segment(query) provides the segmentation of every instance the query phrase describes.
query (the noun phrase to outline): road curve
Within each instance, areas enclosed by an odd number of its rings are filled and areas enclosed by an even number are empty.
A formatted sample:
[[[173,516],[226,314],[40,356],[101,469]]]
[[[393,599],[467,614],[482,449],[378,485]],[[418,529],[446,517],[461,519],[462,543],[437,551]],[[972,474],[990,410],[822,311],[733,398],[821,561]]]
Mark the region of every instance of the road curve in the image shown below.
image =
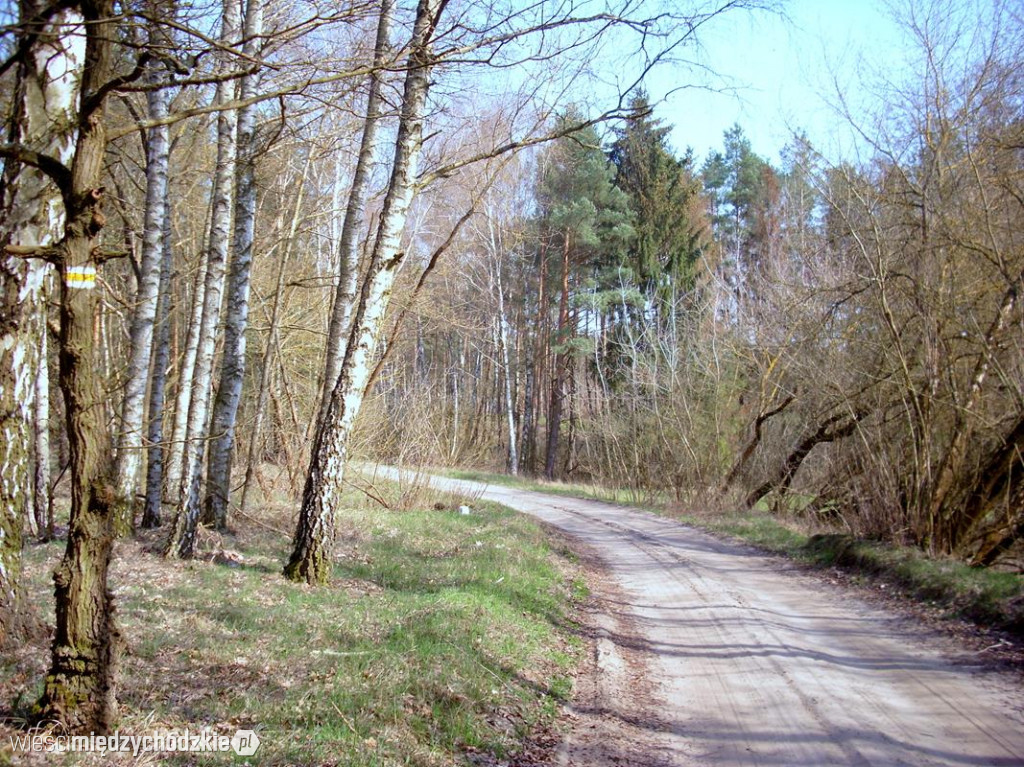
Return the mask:
[[[433,482],[493,500],[536,517],[566,533],[601,564],[604,575],[594,587],[597,607],[596,675],[588,699],[576,704],[575,723],[560,757],[564,765],[786,765],[1024,765],[1024,691],[1015,678],[944,656],[941,641],[904,619],[870,605],[777,559],[637,509],[458,480],[437,479]]]

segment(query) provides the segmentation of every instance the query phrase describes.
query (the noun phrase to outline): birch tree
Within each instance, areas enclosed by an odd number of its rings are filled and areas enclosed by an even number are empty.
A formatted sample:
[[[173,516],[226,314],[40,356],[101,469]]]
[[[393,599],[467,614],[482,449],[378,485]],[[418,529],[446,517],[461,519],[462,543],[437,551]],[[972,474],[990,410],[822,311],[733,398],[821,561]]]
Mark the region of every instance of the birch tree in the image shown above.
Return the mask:
[[[147,133],[146,186],[142,250],[139,268],[139,282],[130,332],[130,350],[122,403],[117,451],[117,506],[116,523],[119,534],[124,534],[132,529],[136,495],[142,474],[145,401],[149,375],[163,257],[164,220],[168,190],[168,169],[170,153],[169,125],[157,123]],[[156,87],[147,94],[149,118],[159,122],[167,116],[169,91],[161,86],[166,79],[166,64],[158,59],[148,65],[148,80]],[[170,43],[165,31],[159,24],[150,24],[150,49],[167,48]]]
[[[248,104],[239,110],[237,130],[237,183],[233,243],[233,255],[227,284],[224,346],[221,359],[219,383],[212,413],[210,431],[211,441],[207,475],[206,499],[203,511],[203,522],[219,529],[226,529],[232,460],[234,453],[236,419],[245,371],[246,329],[248,324],[250,284],[257,201],[254,175],[257,149],[255,130],[257,104]],[[258,59],[262,45],[263,0],[247,0],[243,28],[244,39],[243,54],[249,60]],[[252,98],[258,89],[259,71],[251,71],[241,78],[239,98],[244,101]]]
[[[313,449],[291,556],[285,570],[286,578],[321,585],[329,580],[336,514],[348,453],[348,443],[372,369],[396,275],[404,257],[401,247],[401,239],[413,195],[421,146],[425,107],[433,65],[432,40],[446,0],[419,0],[407,60],[402,103],[391,175],[373,248],[354,315],[338,382],[332,393],[325,420],[318,430]]]
[[[161,526],[162,489],[165,461],[165,448],[163,444],[165,403],[168,367],[170,362],[170,340],[171,332],[170,313],[172,258],[170,212],[170,200],[165,197],[164,204],[162,248],[163,252],[160,276],[156,323],[156,339],[153,349],[152,369],[148,410],[149,418],[147,437],[146,487],[141,527],[152,528]]]
[[[221,314],[230,235],[236,166],[238,113],[236,109],[222,108],[218,115],[217,132],[217,164],[215,173],[210,235],[207,247],[201,320],[198,326],[197,351],[187,422],[187,430],[183,445],[181,482],[173,526],[166,545],[166,555],[188,559],[193,555],[200,514],[200,484],[218,329]],[[221,38],[223,44],[228,47],[236,40],[239,31],[240,11],[237,0],[225,0],[223,7]],[[218,83],[216,102],[225,107],[235,99],[235,82],[225,79]]]
[[[50,472],[51,455],[50,450],[50,372],[48,360],[49,354],[49,313],[46,306],[49,291],[47,284],[49,275],[45,275],[39,309],[34,312],[36,322],[40,325],[34,334],[39,342],[33,408],[35,436],[33,462],[34,466],[33,505],[36,533],[41,541],[53,536],[52,504]]]
[[[369,190],[370,175],[383,100],[384,66],[388,57],[390,31],[395,0],[381,0],[381,4],[374,50],[372,71],[368,79],[368,96],[360,145],[341,230],[338,258],[339,271],[328,331],[327,350],[322,395],[318,421],[323,422],[326,418],[331,396],[338,380],[345,354],[348,329],[356,287],[358,259],[358,239],[363,226]]]
[[[49,265],[45,260],[26,260],[14,253],[48,246],[58,238],[66,217],[60,192],[46,173],[26,160],[47,158],[65,168],[74,157],[78,94],[78,78],[84,63],[85,43],[81,28],[82,14],[76,7],[53,11],[44,2],[22,4],[22,22],[41,24],[37,32],[23,32],[27,48],[18,66],[15,107],[0,194],[5,250],[0,256],[0,275],[2,287],[0,319],[0,493],[0,644],[8,637],[15,614],[20,573],[24,522],[32,506],[33,470],[32,456],[33,394],[38,377],[44,375],[46,322],[40,316],[41,292]]]
[[[186,440],[188,433],[190,407],[193,391],[193,383],[201,333],[207,269],[207,261],[204,257],[196,269],[184,348],[178,376],[170,443],[167,448],[165,475],[163,481],[164,493],[175,506],[180,502]]]

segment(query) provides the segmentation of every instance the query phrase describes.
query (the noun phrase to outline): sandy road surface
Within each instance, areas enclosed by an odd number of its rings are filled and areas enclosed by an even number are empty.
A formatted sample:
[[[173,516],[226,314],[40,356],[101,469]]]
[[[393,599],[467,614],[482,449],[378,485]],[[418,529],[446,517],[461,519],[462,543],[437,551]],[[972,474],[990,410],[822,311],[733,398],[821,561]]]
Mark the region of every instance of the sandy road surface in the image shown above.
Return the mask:
[[[922,629],[767,556],[645,512],[594,502],[448,479],[440,481],[538,517],[569,535],[604,571],[593,587],[596,599],[592,622],[597,628],[595,672],[584,679],[571,715],[573,726],[560,755],[562,765],[597,767],[604,765],[809,765],[1024,765],[1024,691],[1015,678],[944,657],[942,642]]]

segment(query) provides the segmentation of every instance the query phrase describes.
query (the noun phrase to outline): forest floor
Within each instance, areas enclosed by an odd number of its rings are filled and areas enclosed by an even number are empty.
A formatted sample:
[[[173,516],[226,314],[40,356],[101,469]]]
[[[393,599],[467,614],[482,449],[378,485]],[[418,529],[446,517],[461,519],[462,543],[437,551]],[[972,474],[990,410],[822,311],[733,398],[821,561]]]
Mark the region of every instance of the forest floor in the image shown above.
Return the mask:
[[[573,616],[585,594],[582,569],[561,543],[535,521],[477,498],[379,482],[372,491],[377,501],[354,491],[340,519],[335,580],[319,590],[287,582],[279,575],[288,552],[297,504],[283,499],[258,505],[249,519],[233,517],[233,534],[202,533],[201,556],[191,562],[169,562],[157,554],[161,531],[118,542],[111,579],[123,649],[119,673],[120,733],[137,735],[209,729],[223,736],[251,728],[262,739],[258,752],[249,760],[232,754],[27,754],[13,750],[9,738],[29,734],[20,724],[40,692],[48,658],[53,602],[51,576],[65,542],[28,543],[23,581],[26,601],[34,607],[36,630],[28,640],[5,653],[0,676],[0,765],[189,764],[332,765],[375,767],[405,764],[444,767],[460,764],[544,764],[556,740],[549,728],[568,697],[585,645]],[[462,503],[472,503],[472,514],[458,512]]]
[[[1004,640],[981,631],[953,632],[833,576],[640,510],[593,501],[444,478],[439,483],[534,515],[568,536],[589,572],[592,596],[584,616],[593,636],[588,664],[578,678],[565,723],[568,729],[559,751],[558,764],[573,766],[906,764],[1009,765],[1024,764],[1024,688],[1014,652],[1000,653]]]

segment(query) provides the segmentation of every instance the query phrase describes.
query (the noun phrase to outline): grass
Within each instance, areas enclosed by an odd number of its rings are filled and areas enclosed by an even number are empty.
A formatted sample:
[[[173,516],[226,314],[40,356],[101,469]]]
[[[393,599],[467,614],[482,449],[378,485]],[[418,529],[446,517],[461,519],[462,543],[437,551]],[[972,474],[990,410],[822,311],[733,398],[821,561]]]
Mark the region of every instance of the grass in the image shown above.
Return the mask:
[[[144,541],[119,543],[113,582],[126,649],[120,675],[121,733],[147,733],[162,729],[257,730],[262,742],[253,765],[453,765],[476,759],[507,759],[533,730],[549,722],[571,689],[571,675],[581,651],[566,610],[580,589],[576,566],[555,549],[535,522],[495,505],[473,501],[471,515],[457,513],[462,499],[435,499],[425,508],[410,508],[405,490],[388,510],[355,493],[341,519],[334,583],[319,590],[286,582],[280,575],[289,540],[273,530],[290,530],[293,504],[275,503],[260,510],[259,525],[239,520],[237,535],[206,535],[203,559],[176,565],[144,551]],[[16,707],[35,698],[45,663],[46,639],[44,634],[20,649],[0,673],[0,693]],[[27,548],[27,595],[36,604],[51,604],[49,576],[63,546],[59,542]],[[202,758],[164,755],[148,764],[242,764],[245,760],[232,754]],[[111,764],[111,758],[69,756],[46,764]],[[0,733],[0,749],[8,747],[9,722]]]
[[[834,534],[815,529],[797,514],[778,516],[763,507],[745,511],[682,512],[668,503],[656,501],[636,504],[651,511],[670,515],[682,522],[714,534],[728,536],[773,553],[789,557],[812,566],[841,568],[864,579],[893,586],[908,597],[943,609],[952,617],[962,617],[984,625],[991,625],[1024,637],[1024,578],[1018,574],[971,567],[951,559],[931,557],[918,549],[859,539],[843,534]],[[635,493],[592,486],[542,482],[482,472],[450,472],[453,477],[616,503],[629,503]]]
[[[851,535],[810,530],[800,518],[777,517],[766,511],[754,509],[746,512],[729,512],[676,515],[681,521],[713,533],[727,535],[770,552],[786,556],[810,565],[825,568],[837,567],[867,580],[892,586],[909,598],[942,608],[952,617],[962,617],[983,625],[991,625],[1024,637],[1024,579],[1019,574],[972,567],[952,559],[933,557],[916,548],[857,538]]]

